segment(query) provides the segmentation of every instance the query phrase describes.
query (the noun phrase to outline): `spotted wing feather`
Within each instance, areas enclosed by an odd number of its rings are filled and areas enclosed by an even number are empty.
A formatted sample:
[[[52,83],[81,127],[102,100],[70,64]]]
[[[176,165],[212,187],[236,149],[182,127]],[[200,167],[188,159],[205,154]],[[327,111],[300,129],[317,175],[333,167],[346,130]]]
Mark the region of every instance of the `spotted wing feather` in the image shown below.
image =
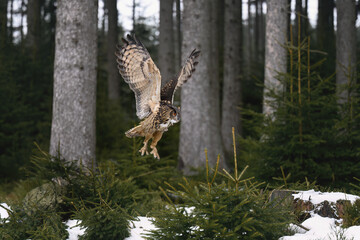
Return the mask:
[[[186,61],[176,78],[172,79],[169,81],[162,87],[161,92],[161,100],[169,101],[173,104],[173,97],[175,93],[175,91],[183,85],[190,78],[192,74],[195,70],[195,66],[199,63],[196,60],[200,53],[201,52],[195,49],[194,49],[189,56]]]
[[[156,107],[154,106],[159,106],[160,100],[161,76],[159,71],[150,56],[147,50],[144,46],[135,36],[127,35],[127,39],[122,39],[125,45],[119,46],[115,54],[117,58],[118,68],[124,80],[135,94],[136,104],[136,113],[139,118],[142,119],[148,116]]]

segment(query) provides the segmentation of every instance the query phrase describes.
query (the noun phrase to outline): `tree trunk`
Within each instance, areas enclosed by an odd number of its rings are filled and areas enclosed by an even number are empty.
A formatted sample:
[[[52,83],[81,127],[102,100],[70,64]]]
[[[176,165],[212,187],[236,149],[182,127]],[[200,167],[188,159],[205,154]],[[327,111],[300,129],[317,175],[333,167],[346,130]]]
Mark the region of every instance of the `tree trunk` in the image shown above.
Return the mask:
[[[290,32],[290,25],[292,25],[291,17],[292,11],[291,4],[292,0],[288,0],[287,7],[288,7],[287,10],[288,11],[287,14],[287,24],[288,22],[287,31],[287,38],[289,42],[290,40],[290,34],[294,34],[292,33],[294,32]],[[293,31],[293,29],[291,30]]]
[[[268,102],[274,100],[268,96],[268,91],[273,90],[279,93],[283,91],[284,87],[278,79],[279,78],[278,73],[286,73],[287,50],[281,45],[285,45],[287,36],[287,8],[287,0],[268,0],[267,3],[266,30],[265,57],[265,73],[264,86],[265,84],[264,92],[263,113],[267,116],[273,117],[272,116],[275,110]]]
[[[21,5],[20,12],[21,16],[20,23],[20,31],[21,43],[23,43],[24,37],[24,12],[23,8],[24,9],[25,4],[24,0],[21,0]]]
[[[136,0],[133,0],[132,7],[132,22],[133,26],[132,33],[136,33],[136,18],[135,13],[136,15],[136,9],[137,5]]]
[[[244,78],[248,81],[250,80],[252,71],[251,72],[252,66],[252,57],[253,53],[252,48],[252,41],[251,30],[252,26],[251,21],[251,2],[252,1],[248,0],[247,5],[248,3],[248,9],[247,30],[247,36],[248,37],[244,38],[244,47],[245,45],[244,52],[244,57],[246,68],[245,67],[246,72],[245,74],[246,78]]]
[[[28,28],[27,37],[26,42],[27,40],[27,46],[32,49],[34,58],[36,56],[39,50],[40,46],[41,33],[40,28],[40,20],[41,16],[40,5],[40,0],[30,0],[28,1],[27,10],[27,20]]]
[[[309,25],[308,10],[308,0],[305,0],[305,6],[303,10],[303,13],[305,17],[304,18],[304,22],[303,26],[304,32],[304,36],[307,36],[309,33]]]
[[[302,23],[304,22],[303,19],[302,1],[303,0],[296,0],[295,9],[296,18],[295,19],[295,30],[293,34],[294,34],[294,45],[298,46],[298,37],[297,37],[300,31],[300,39],[302,40],[304,36],[303,33],[303,27],[304,27]],[[300,24],[299,22],[300,19]]]
[[[356,19],[355,0],[337,0],[337,23],[336,46],[336,77],[337,89],[338,103],[342,104],[350,101],[350,93],[348,88],[355,85],[356,81],[356,29],[355,25]],[[345,85],[348,87],[344,89]]]
[[[211,8],[211,35],[210,39],[211,43],[211,80],[210,87],[211,85],[210,100],[212,101],[207,103],[212,107],[212,113],[213,117],[212,122],[213,126],[217,126],[214,131],[221,139],[221,125],[220,98],[220,80],[221,78],[219,68],[221,60],[223,56],[220,57],[220,47],[224,46],[219,44],[222,40],[223,34],[218,34],[224,32],[224,30],[221,26],[221,21],[224,22],[224,7],[225,6],[221,7],[222,0],[210,0]],[[222,144],[222,141],[220,138],[219,143]],[[225,161],[225,157],[221,160]],[[214,141],[213,144],[217,144]],[[221,149],[222,153],[223,153],[222,147]]]
[[[241,132],[240,114],[241,96],[241,77],[242,73],[241,69],[242,47],[242,6],[241,1],[233,0],[225,0],[225,26],[224,39],[225,37],[224,46],[224,73],[223,90],[222,113],[222,136],[225,152],[230,157],[233,151],[232,127],[234,127],[237,133]]]
[[[260,44],[259,48],[260,54],[260,63],[263,64],[264,64],[264,58],[265,40],[265,16],[263,8],[263,0],[261,0],[260,3],[260,14],[259,35],[260,41],[259,39]]]
[[[7,32],[7,8],[8,0],[3,0],[5,1],[0,1],[0,51],[4,51],[2,50],[5,49],[5,45],[6,47],[8,37]]]
[[[14,33],[13,22],[14,16],[13,16],[14,0],[10,0],[10,10],[9,25],[8,29],[9,33],[8,31],[9,41],[11,43],[13,43],[13,35],[14,37],[13,31]]]
[[[182,59],[187,58],[192,49],[196,48],[202,51],[196,70],[191,79],[182,88],[181,95],[182,119],[180,129],[179,164],[179,168],[183,170],[185,174],[191,174],[191,167],[205,167],[205,157],[204,150],[207,149],[208,153],[210,166],[215,166],[217,155],[219,154],[223,155],[220,131],[219,100],[216,96],[212,96],[218,86],[213,80],[212,68],[211,31],[211,5],[205,0],[199,0],[197,1],[184,1],[183,22],[183,38]],[[220,165],[224,166],[225,162],[222,160]]]
[[[316,34],[318,42],[318,49],[327,53],[327,63],[320,65],[320,73],[325,76],[332,74],[335,70],[335,45],[334,22],[334,18],[333,14],[334,6],[334,0],[318,0],[318,14]]]
[[[175,51],[176,55],[175,60],[176,58],[175,65],[175,69],[180,66],[181,66],[181,47],[182,43],[181,26],[181,15],[180,0],[175,0],[176,4],[176,27],[174,33],[175,38],[174,40],[176,47]]]
[[[106,5],[108,12],[108,23],[107,46],[107,60],[108,82],[108,99],[113,100],[119,99],[120,95],[119,82],[120,82],[119,75],[115,58],[116,45],[118,44],[118,21],[117,0],[108,0]]]
[[[173,0],[160,0],[160,21],[159,52],[159,68],[161,72],[162,82],[164,83],[168,81],[175,76],[174,65],[174,59],[175,61],[174,52],[175,48],[174,45],[173,22]]]
[[[259,36],[260,30],[259,25],[260,27],[259,6],[259,0],[255,0],[254,5],[255,3],[255,26],[254,33],[255,51],[255,61],[257,65],[259,62]]]
[[[55,155],[59,152],[62,157],[68,161],[81,160],[85,167],[91,168],[95,160],[95,144],[96,140],[95,129],[96,82],[97,54],[97,0],[83,1],[62,0],[57,2],[57,16],[54,71],[53,112],[50,147],[50,154]]]
[[[50,38],[51,46],[55,46],[55,38],[56,20],[56,11],[57,5],[56,1],[58,0],[50,0],[49,3],[49,7],[48,12],[50,16],[49,23],[49,30],[53,33],[50,36]]]

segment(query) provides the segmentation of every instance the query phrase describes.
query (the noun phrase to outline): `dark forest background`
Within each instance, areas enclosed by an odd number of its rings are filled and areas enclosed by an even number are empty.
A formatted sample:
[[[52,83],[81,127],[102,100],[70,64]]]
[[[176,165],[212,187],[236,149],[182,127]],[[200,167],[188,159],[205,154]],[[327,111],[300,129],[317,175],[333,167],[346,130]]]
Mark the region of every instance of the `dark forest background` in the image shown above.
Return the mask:
[[[284,47],[287,51],[287,72],[281,73],[285,91],[279,96],[275,91],[272,96],[279,108],[274,117],[279,121],[268,122],[263,114],[266,25],[266,0],[245,0],[239,8],[247,7],[248,19],[238,15],[238,28],[242,35],[238,43],[241,47],[240,61],[231,68],[242,70],[235,80],[241,82],[241,88],[237,95],[242,96],[235,108],[240,109],[238,124],[236,137],[242,163],[248,164],[260,178],[270,180],[274,177],[291,172],[293,180],[316,179],[322,185],[333,184],[340,187],[360,176],[360,140],[358,92],[357,84],[350,84],[352,100],[338,107],[336,75],[336,35],[343,34],[333,25],[338,1],[330,0],[318,0],[317,25],[310,24],[308,17],[308,0],[294,0],[293,9],[287,4],[288,13],[287,41]],[[27,177],[24,171],[30,164],[31,157],[39,152],[34,143],[46,152],[50,147],[50,140],[52,116],[55,43],[57,0],[2,0],[0,8],[0,183],[10,183]],[[135,152],[140,140],[126,139],[124,132],[138,123],[135,113],[134,97],[132,92],[110,65],[115,65],[114,47],[126,33],[118,21],[117,14],[122,14],[123,9],[116,9],[116,0],[106,0],[103,5],[104,15],[98,20],[97,39],[98,52],[97,58],[96,113],[96,161],[124,158],[127,154]],[[184,12],[183,1],[160,1],[160,20],[170,16],[164,28],[148,24],[148,19],[134,14],[132,33],[142,41],[159,67],[165,80],[176,74],[186,56],[195,46],[182,47],[182,38],[186,31],[183,21],[189,16]],[[213,39],[217,50],[212,56],[217,70],[215,80],[219,87],[220,107],[226,94],[224,78],[227,55],[223,53],[227,42],[224,38],[224,32],[227,26],[225,1],[214,1],[212,26],[216,26],[216,35]],[[163,161],[170,161],[173,167],[183,167],[178,162],[180,123],[170,129],[159,143],[159,153]],[[298,71],[302,74],[303,96],[291,95],[299,92],[299,86],[292,92],[292,87],[298,80]],[[222,147],[227,164],[232,162],[231,142]],[[141,1],[129,1],[134,12],[143,7]],[[359,60],[359,36],[352,51]],[[355,7],[351,11],[359,12],[359,1],[350,1]],[[171,39],[160,40],[165,31]],[[294,98],[303,99],[300,112],[298,102]],[[355,28],[353,35],[360,36],[359,28]],[[296,13],[296,19],[290,19],[290,13]],[[180,96],[176,95],[176,103],[180,105]],[[167,52],[161,48],[170,43]],[[20,26],[14,26],[15,19],[20,22]],[[207,60],[199,58],[200,63]]]

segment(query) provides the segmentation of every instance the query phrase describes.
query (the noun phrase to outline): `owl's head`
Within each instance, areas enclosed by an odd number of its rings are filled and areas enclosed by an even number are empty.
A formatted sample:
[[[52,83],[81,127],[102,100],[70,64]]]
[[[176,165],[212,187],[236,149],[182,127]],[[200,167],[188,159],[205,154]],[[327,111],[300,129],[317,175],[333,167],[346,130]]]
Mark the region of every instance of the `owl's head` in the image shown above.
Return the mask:
[[[180,107],[175,107],[177,106],[172,105],[170,101],[161,101],[160,106],[160,112],[159,112],[161,120],[160,121],[160,125],[163,124],[163,127],[168,127],[180,121]]]
[[[173,106],[169,106],[169,109],[168,114],[169,114],[168,118],[172,124],[179,122],[181,117],[180,110],[181,109],[177,107],[172,105]]]

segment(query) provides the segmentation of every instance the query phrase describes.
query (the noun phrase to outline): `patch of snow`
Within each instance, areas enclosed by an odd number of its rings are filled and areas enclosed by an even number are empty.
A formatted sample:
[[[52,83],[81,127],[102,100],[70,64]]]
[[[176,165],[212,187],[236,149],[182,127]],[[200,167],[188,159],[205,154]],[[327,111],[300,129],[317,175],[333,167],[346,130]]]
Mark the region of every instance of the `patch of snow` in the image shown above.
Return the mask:
[[[355,195],[338,192],[322,192],[313,190],[310,190],[306,191],[300,191],[296,194],[292,194],[294,198],[294,199],[298,198],[305,201],[309,201],[313,203],[314,204],[320,204],[320,203],[325,201],[332,202],[336,203],[337,200],[349,200],[352,204],[356,199],[360,199],[360,197]]]
[[[294,232],[297,233],[305,233],[306,231],[306,230],[294,224],[289,224],[289,230]]]
[[[195,207],[191,206],[193,207],[185,207],[184,209],[187,214],[192,214],[192,213],[195,209]]]
[[[354,238],[354,240],[359,240],[360,238],[360,226],[353,226],[346,229],[346,237],[347,235],[349,239]]]
[[[279,239],[282,240],[316,240],[321,239],[328,240],[337,239],[336,236],[338,233],[342,232],[344,237],[348,238],[346,239],[360,240],[360,226],[352,227],[348,229],[344,229],[336,225],[336,219],[331,218],[322,217],[316,214],[312,214],[312,217],[304,221],[302,225],[311,230],[303,232],[299,233],[299,232],[292,236],[285,236]]]
[[[9,216],[9,215],[6,209],[7,209],[11,210],[10,206],[9,206],[5,203],[0,203],[1,207],[0,205],[0,218],[8,218]]]
[[[154,224],[152,222],[153,218],[143,217],[138,217],[139,220],[137,221],[131,221],[130,234],[131,235],[127,238],[124,239],[127,240],[136,240],[145,239],[143,235],[149,233],[148,231],[155,230],[156,230],[156,228]]]
[[[352,240],[360,240],[360,226],[353,226],[349,228],[341,228],[342,220],[337,220],[333,218],[322,217],[314,213],[314,209],[309,213],[311,213],[311,217],[303,222],[301,225],[309,229],[309,231],[305,231],[305,230],[293,225],[288,226],[297,233],[292,236],[284,236],[279,239],[282,240],[329,240],[338,239],[339,236],[341,236],[345,239]],[[293,195],[295,199],[298,198],[304,201],[309,201],[313,204],[316,205],[326,201],[330,203],[335,203],[339,200],[348,200],[353,203],[356,199],[360,199],[360,197],[355,195],[338,192],[322,192],[311,190],[307,191],[300,191]]]
[[[311,212],[311,217],[303,222],[301,225],[309,229],[309,232],[293,224],[288,225],[290,229],[297,233],[292,236],[283,236],[278,240],[330,240],[337,239],[337,236],[343,235],[342,236],[349,240],[360,240],[360,226],[353,226],[346,229],[341,228],[342,220],[337,220],[333,218],[322,217],[312,211]],[[335,203],[337,200],[344,199],[353,202],[360,197],[354,195],[337,192],[327,192],[323,193],[312,190],[307,191],[301,191],[293,195],[295,199],[298,198],[307,201],[311,201],[314,205],[319,204],[324,201],[333,202]],[[152,230],[156,230],[155,225],[151,222],[155,219],[146,217],[138,217],[138,220],[130,222],[130,236],[124,240],[140,240],[145,239],[145,234]],[[86,228],[81,228],[79,225],[81,220],[69,220],[65,223],[67,226],[67,231],[69,232],[69,236],[68,240],[78,240],[78,237],[84,234]],[[0,218],[9,218],[8,212],[4,208],[0,207]],[[184,207],[185,211],[190,214],[194,211],[195,207]],[[11,208],[5,203],[0,203],[3,206],[8,209]]]
[[[67,230],[69,234],[69,238],[66,240],[78,240],[78,237],[84,234],[86,228],[82,228],[79,226],[78,226],[81,222],[81,220],[69,220],[65,223],[68,227],[67,226]]]

